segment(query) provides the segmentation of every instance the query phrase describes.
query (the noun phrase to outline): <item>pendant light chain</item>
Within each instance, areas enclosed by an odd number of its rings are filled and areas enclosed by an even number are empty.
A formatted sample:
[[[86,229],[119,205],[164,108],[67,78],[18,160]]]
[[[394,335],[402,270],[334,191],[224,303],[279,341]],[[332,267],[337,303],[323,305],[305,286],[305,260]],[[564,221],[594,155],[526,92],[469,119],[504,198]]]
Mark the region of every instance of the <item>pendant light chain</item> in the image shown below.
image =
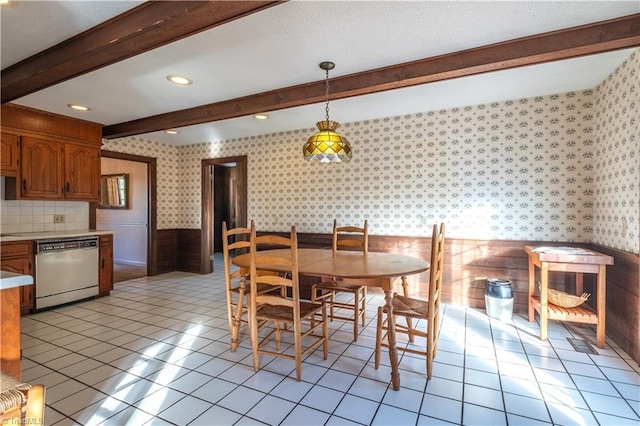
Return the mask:
[[[326,120],[328,123],[329,119],[329,69],[326,69],[325,88],[325,93],[326,105],[325,109],[326,115]]]

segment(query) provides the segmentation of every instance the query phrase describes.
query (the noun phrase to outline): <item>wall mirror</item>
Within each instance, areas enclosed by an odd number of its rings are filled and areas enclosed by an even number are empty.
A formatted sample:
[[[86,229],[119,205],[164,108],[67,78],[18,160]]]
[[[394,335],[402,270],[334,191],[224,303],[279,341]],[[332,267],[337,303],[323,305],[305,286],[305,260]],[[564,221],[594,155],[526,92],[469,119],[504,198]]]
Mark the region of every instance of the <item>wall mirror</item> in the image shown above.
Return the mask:
[[[110,175],[101,175],[101,191],[100,202],[98,205],[99,208],[108,209],[129,209],[129,196],[128,192],[129,186],[129,174],[110,174]]]

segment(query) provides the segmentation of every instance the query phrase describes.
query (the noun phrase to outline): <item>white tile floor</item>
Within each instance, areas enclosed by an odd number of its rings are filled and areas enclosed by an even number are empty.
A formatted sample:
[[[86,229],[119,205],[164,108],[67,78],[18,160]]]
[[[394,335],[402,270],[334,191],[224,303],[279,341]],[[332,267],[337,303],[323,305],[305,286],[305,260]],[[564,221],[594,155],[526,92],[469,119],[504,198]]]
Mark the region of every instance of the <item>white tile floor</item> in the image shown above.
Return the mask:
[[[230,425],[267,424],[271,425],[420,424],[510,424],[619,425],[640,423],[640,367],[611,341],[596,356],[574,351],[566,337],[578,337],[594,343],[595,334],[589,326],[580,328],[552,323],[545,344],[538,339],[538,326],[519,315],[507,324],[488,318],[482,310],[446,305],[444,313],[433,379],[426,381],[424,359],[403,355],[401,363],[401,390],[396,392],[389,388],[390,370],[385,351],[380,369],[373,368],[376,307],[384,302],[382,296],[369,294],[369,322],[356,343],[351,343],[352,325],[335,321],[331,324],[330,357],[325,361],[317,351],[304,361],[302,382],[296,382],[293,361],[261,357],[262,370],[253,372],[250,345],[246,336],[235,353],[230,353],[222,268],[209,276],[175,272],[118,283],[110,296],[26,316],[22,318],[23,377],[25,381],[47,385],[45,425],[146,425]]]

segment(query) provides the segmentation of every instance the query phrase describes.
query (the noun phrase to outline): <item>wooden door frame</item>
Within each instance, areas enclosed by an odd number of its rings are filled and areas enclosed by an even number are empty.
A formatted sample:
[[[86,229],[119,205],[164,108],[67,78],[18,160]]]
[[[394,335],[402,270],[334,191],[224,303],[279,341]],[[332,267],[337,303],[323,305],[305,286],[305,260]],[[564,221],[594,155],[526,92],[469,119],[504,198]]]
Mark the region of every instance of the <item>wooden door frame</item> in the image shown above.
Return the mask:
[[[204,274],[212,272],[211,264],[213,223],[212,192],[211,180],[208,174],[208,167],[230,163],[236,163],[237,171],[237,192],[238,208],[237,215],[238,219],[237,226],[242,227],[247,227],[248,193],[247,181],[248,159],[245,155],[241,156],[209,159],[202,159],[201,166],[202,191],[201,202],[201,272]]]
[[[147,188],[148,186],[147,199],[148,210],[147,217],[147,276],[158,275],[158,250],[157,243],[158,239],[157,220],[157,159],[155,158],[131,154],[102,150],[101,153],[101,158],[108,158],[147,163]],[[96,213],[97,203],[90,203],[89,216],[89,225],[91,229],[96,229]]]

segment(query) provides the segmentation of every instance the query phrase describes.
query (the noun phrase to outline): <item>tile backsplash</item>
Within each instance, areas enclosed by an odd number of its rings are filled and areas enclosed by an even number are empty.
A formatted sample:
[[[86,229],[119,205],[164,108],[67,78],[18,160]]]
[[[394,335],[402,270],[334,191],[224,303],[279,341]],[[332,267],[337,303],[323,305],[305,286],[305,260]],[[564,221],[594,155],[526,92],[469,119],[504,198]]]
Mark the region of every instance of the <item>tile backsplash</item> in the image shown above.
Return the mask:
[[[89,203],[85,202],[55,201],[6,200],[3,193],[0,202],[0,232],[5,233],[16,233],[79,230],[88,229]],[[57,215],[63,216],[65,222],[55,223],[53,217]],[[4,189],[4,178],[0,178],[0,186]]]

